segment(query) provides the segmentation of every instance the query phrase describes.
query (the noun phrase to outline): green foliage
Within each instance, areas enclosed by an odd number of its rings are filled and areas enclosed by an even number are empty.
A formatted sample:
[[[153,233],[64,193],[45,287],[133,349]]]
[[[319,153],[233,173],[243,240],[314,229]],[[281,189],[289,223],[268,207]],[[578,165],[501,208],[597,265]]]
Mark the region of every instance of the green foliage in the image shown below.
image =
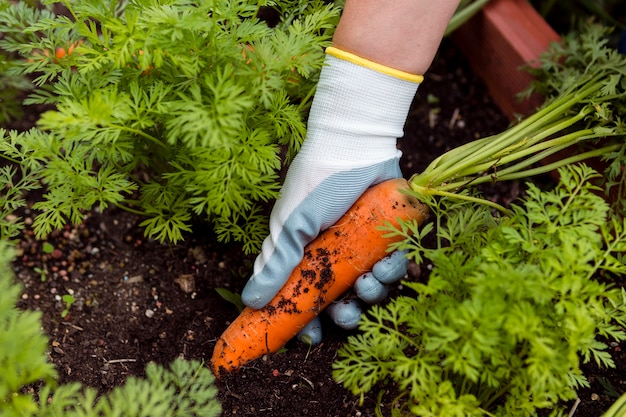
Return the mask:
[[[21,294],[22,288],[14,283],[10,263],[13,258],[13,250],[6,241],[0,239],[0,412],[3,416],[22,415],[26,416],[34,414],[38,407],[31,395],[22,393],[20,389],[25,385],[42,380],[53,386],[56,377],[56,373],[52,365],[47,362],[46,352],[48,340],[40,329],[40,312],[26,311],[22,312],[17,309],[15,304]]]
[[[145,379],[130,377],[123,386],[117,387],[105,396],[97,398],[97,392],[90,388],[84,389],[78,384],[63,385],[54,392],[46,386],[40,393],[41,398],[39,416],[97,417],[102,416],[129,416],[190,417],[195,416],[210,417],[220,415],[221,407],[216,399],[217,391],[213,384],[214,378],[210,370],[201,362],[176,359],[167,369],[153,363],[147,365]]]
[[[594,95],[597,99],[607,95],[614,100],[615,111],[609,114],[622,114],[626,104],[623,94],[626,70],[622,67],[626,58],[609,44],[609,36],[614,31],[613,27],[596,24],[589,24],[579,31],[574,31],[564,36],[561,42],[551,44],[535,63],[539,66],[524,68],[535,77],[530,89],[549,97],[568,92],[576,85],[594,82],[601,78],[603,83],[602,88]],[[572,112],[584,106],[587,102],[582,102]]]
[[[205,417],[218,416],[221,412],[212,372],[203,364],[196,361],[175,360],[168,369],[152,363],[147,366],[145,379],[130,377],[124,385],[99,398],[95,389],[82,387],[79,383],[57,386],[56,381],[57,375],[52,364],[48,363],[46,353],[48,339],[41,330],[40,312],[18,310],[15,305],[23,288],[13,282],[10,265],[14,253],[6,241],[0,241],[0,415],[8,417],[48,416],[85,417],[125,416],[156,416]],[[25,387],[39,382],[43,384],[37,394],[38,399],[27,391]]]
[[[24,115],[21,107],[20,92],[32,89],[31,83],[24,76],[18,75],[6,75],[10,67],[15,64],[9,56],[0,53],[0,127],[8,122],[18,119]]]
[[[452,34],[455,30],[467,22],[487,4],[490,0],[460,0],[459,5],[457,9],[452,17],[444,34],[444,36],[448,36]]]
[[[34,231],[39,238],[69,222],[80,222],[92,207],[118,206],[143,215],[146,234],[161,241],[180,241],[196,219],[212,222],[220,239],[242,241],[248,253],[257,250],[268,229],[260,205],[278,196],[280,169],[298,150],[305,133],[304,117],[310,103],[323,60],[323,47],[328,45],[339,14],[339,8],[321,1],[252,1],[136,0],[121,2],[110,0],[47,1],[48,8],[35,9],[20,1],[7,8],[8,0],[1,0],[0,15],[0,49],[23,57],[20,65],[8,69],[8,75],[30,75],[36,87],[25,104],[52,104],[55,109],[42,114],[35,129],[28,132],[2,132],[1,155],[20,164],[26,177],[41,180],[46,192],[35,205]],[[277,23],[259,19],[259,13],[276,14]],[[67,13],[58,16],[51,12],[51,5],[66,7]]]
[[[626,216],[626,148],[623,141],[626,136],[626,122],[624,118],[626,111],[626,55],[620,53],[610,45],[610,36],[614,28],[597,24],[586,24],[583,28],[565,35],[561,42],[552,44],[536,63],[539,64],[525,69],[533,75],[534,81],[523,94],[534,92],[550,97],[569,94],[580,86],[597,86],[593,95],[579,102],[568,111],[572,115],[585,115],[572,127],[602,139],[599,145],[616,144],[622,145],[599,156],[607,163],[602,182],[607,195],[611,195],[615,211]],[[598,148],[598,141],[581,148],[579,152]]]
[[[412,176],[409,182],[412,189],[420,194],[459,198],[490,205],[501,210],[505,209],[492,202],[458,194],[459,190],[485,183],[525,178],[554,171],[560,167],[581,161],[605,159],[609,165],[603,182],[609,192],[617,193],[614,209],[625,214],[626,190],[626,172],[623,168],[626,162],[626,125],[622,116],[626,113],[626,56],[609,47],[604,39],[610,28],[595,25],[587,28],[585,33],[573,33],[562,45],[554,44],[538,63],[538,67],[528,68],[537,81],[521,95],[537,91],[545,96],[545,102],[538,110],[501,133],[473,141],[448,151],[434,160],[423,171]]]
[[[225,288],[216,288],[216,292],[226,301],[230,302],[236,308],[238,312],[240,312],[246,307],[241,300],[241,296],[240,295],[229,290]]]
[[[4,125],[8,122],[19,118],[23,116],[21,105],[20,93],[31,90],[32,86],[27,77],[20,74],[9,75],[10,69],[19,62],[13,58],[15,58],[14,54],[0,52],[0,126]],[[4,11],[12,6],[7,1],[0,4],[0,12]]]
[[[66,294],[62,296],[62,300],[65,306],[64,310],[62,311],[61,316],[63,318],[67,317],[72,306],[75,302],[75,297],[70,294]]]
[[[360,324],[361,334],[351,337],[339,353],[339,359],[334,365],[334,377],[357,395],[392,384],[399,391],[401,408],[394,411],[398,416],[409,412],[422,416],[531,416],[540,408],[556,407],[559,401],[575,398],[577,388],[589,385],[580,368],[581,363],[592,361],[604,367],[614,366],[606,345],[608,340],[626,340],[626,291],[610,285],[611,276],[626,274],[626,220],[614,216],[591,182],[597,174],[585,165],[560,170],[561,182],[555,190],[543,191],[531,184],[523,204],[513,207],[510,216],[494,219],[486,208],[457,200],[430,200],[437,226],[438,245],[432,249],[421,243],[422,232],[397,247],[410,250],[413,257],[432,264],[429,281],[404,283],[416,294],[397,298],[384,306],[375,306]],[[405,235],[415,225],[407,224],[403,229],[389,232]]]
[[[17,168],[11,165],[0,166],[0,241],[4,241],[14,238],[19,234],[23,227],[23,221],[14,213],[20,208],[26,206],[25,193],[31,190],[38,189],[40,185],[36,177],[28,174],[24,168]],[[4,129],[0,129],[0,136],[4,133]]]

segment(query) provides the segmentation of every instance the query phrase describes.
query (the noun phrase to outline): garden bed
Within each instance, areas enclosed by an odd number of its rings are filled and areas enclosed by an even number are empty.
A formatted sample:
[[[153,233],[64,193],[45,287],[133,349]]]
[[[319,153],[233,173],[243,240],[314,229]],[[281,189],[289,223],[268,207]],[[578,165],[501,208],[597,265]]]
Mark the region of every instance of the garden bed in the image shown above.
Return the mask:
[[[26,287],[19,306],[42,311],[44,329],[51,341],[49,357],[58,369],[61,384],[76,380],[105,392],[121,384],[130,376],[141,375],[150,360],[165,365],[178,357],[208,361],[217,338],[237,314],[235,307],[216,294],[215,287],[240,292],[251,272],[253,256],[244,256],[239,246],[218,244],[201,225],[179,245],[165,246],[145,238],[139,225],[141,218],[114,210],[103,213],[91,212],[85,224],[55,233],[47,240],[55,250],[44,250],[44,242],[35,240],[27,231],[20,244],[21,252],[15,263],[16,276]],[[346,339],[346,332],[327,324],[324,343],[311,349],[292,341],[283,352],[259,359],[237,373],[223,377],[218,383],[224,416],[252,415],[283,416],[373,416],[378,394],[375,390],[362,402],[332,380],[331,366],[338,349]],[[403,171],[407,176],[424,168],[434,157],[459,144],[505,130],[509,122],[489,97],[484,86],[452,43],[445,40],[439,55],[420,89],[400,145],[404,152]],[[626,381],[622,376],[626,370],[625,344],[610,347],[618,369],[607,370],[585,367],[592,388],[580,392],[580,402],[573,416],[599,416],[626,388]],[[523,194],[523,183],[509,183],[485,188],[484,192],[501,204],[508,204]],[[409,279],[425,279],[428,268],[412,265]],[[71,294],[75,300],[64,317],[65,306],[62,296]],[[533,179],[548,186],[550,178]]]

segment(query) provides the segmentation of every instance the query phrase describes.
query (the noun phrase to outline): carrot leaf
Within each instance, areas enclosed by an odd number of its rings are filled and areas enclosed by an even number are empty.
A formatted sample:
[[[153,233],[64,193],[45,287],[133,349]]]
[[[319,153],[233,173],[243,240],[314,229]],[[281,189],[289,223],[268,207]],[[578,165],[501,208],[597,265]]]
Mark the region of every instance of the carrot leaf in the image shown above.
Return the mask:
[[[611,276],[626,274],[626,224],[598,193],[593,181],[599,174],[583,164],[559,169],[561,181],[554,190],[543,190],[529,183],[527,194],[520,203],[511,207],[510,215],[494,217],[488,208],[449,198],[439,199],[432,204],[435,241],[426,241],[419,233],[409,238],[410,223],[395,233],[408,233],[406,248],[430,270],[427,280],[402,283],[411,290],[386,304],[372,307],[360,326],[360,334],[351,337],[338,354],[338,359],[333,365],[335,379],[358,396],[381,385],[398,394],[399,406],[417,415],[502,416],[525,414],[532,415],[544,408],[558,409],[562,400],[576,399],[576,389],[588,385],[580,364],[593,362],[602,367],[614,367],[607,342],[626,340],[626,292],[610,284]]]
[[[609,163],[605,182],[619,191],[622,200],[626,200],[625,188],[615,180],[623,178],[623,173],[626,127],[622,116],[626,110],[626,55],[620,54],[607,43],[612,28],[593,24],[564,38],[562,43],[555,43],[543,54],[536,67],[526,69],[534,76],[535,80],[524,94],[536,92],[546,97],[545,103],[533,114],[525,118],[499,134],[473,141],[446,152],[431,163],[423,172],[415,174],[410,180],[411,186],[418,194],[452,196],[459,191],[479,184],[523,178],[553,171],[562,166],[596,157],[606,158]],[[570,155],[564,157],[562,151],[571,150]],[[543,164],[549,157],[553,162]],[[492,202],[482,202],[495,207]]]
[[[235,306],[238,312],[241,312],[245,307],[241,299],[240,295],[229,290],[225,288],[215,288],[216,292],[218,293],[220,297],[229,302]]]
[[[45,6],[33,7],[32,2],[0,0],[0,57],[11,56],[10,63],[0,58],[0,69],[6,70],[0,78],[0,100],[13,94],[8,89],[23,86],[27,96],[25,104],[47,105],[51,110],[41,116],[32,132],[0,131],[0,156],[23,167],[25,176],[45,189],[36,205],[34,229],[40,237],[71,222],[81,222],[89,209],[112,205],[142,216],[146,235],[162,242],[179,242],[200,220],[212,225],[223,241],[234,240],[242,243],[245,253],[258,252],[262,241],[260,223],[268,223],[265,213],[258,208],[278,196],[281,169],[293,158],[305,136],[305,118],[323,62],[324,46],[328,46],[339,16],[340,7],[324,1],[173,1],[141,0],[115,3],[89,0],[47,1]],[[12,234],[21,223],[7,225]],[[252,218],[251,228],[242,223]]]

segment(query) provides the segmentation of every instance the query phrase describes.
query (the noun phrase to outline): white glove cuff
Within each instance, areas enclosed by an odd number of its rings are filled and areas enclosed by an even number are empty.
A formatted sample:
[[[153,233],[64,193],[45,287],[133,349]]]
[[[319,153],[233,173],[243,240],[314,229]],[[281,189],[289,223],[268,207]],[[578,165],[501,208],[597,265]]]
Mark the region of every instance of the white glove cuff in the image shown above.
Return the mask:
[[[320,155],[324,155],[324,159],[338,163],[350,161],[361,161],[361,166],[397,157],[396,139],[402,136],[407,115],[419,84],[368,68],[327,54],[326,65],[322,71],[309,117],[307,138],[300,153],[309,154],[314,159],[320,159]]]

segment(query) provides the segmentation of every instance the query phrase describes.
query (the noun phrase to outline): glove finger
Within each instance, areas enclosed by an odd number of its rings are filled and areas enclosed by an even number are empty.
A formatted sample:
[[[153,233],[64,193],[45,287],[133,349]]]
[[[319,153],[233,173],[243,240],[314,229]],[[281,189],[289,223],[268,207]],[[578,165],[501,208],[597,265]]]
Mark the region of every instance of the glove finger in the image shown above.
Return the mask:
[[[297,335],[298,340],[308,345],[315,346],[321,343],[323,337],[322,326],[321,321],[319,317],[316,317],[308,323]]]
[[[356,294],[360,299],[369,304],[374,304],[383,300],[388,294],[388,288],[376,278],[372,272],[361,275],[355,282],[354,287]]]
[[[344,329],[349,330],[355,329],[358,325],[362,312],[361,308],[357,300],[353,299],[348,300],[344,300],[332,303],[325,309],[327,313],[335,323],[338,326]]]
[[[395,282],[404,277],[407,273],[409,261],[407,257],[407,251],[396,251],[384,258],[375,264],[372,270],[373,275],[383,284],[390,284]]]

